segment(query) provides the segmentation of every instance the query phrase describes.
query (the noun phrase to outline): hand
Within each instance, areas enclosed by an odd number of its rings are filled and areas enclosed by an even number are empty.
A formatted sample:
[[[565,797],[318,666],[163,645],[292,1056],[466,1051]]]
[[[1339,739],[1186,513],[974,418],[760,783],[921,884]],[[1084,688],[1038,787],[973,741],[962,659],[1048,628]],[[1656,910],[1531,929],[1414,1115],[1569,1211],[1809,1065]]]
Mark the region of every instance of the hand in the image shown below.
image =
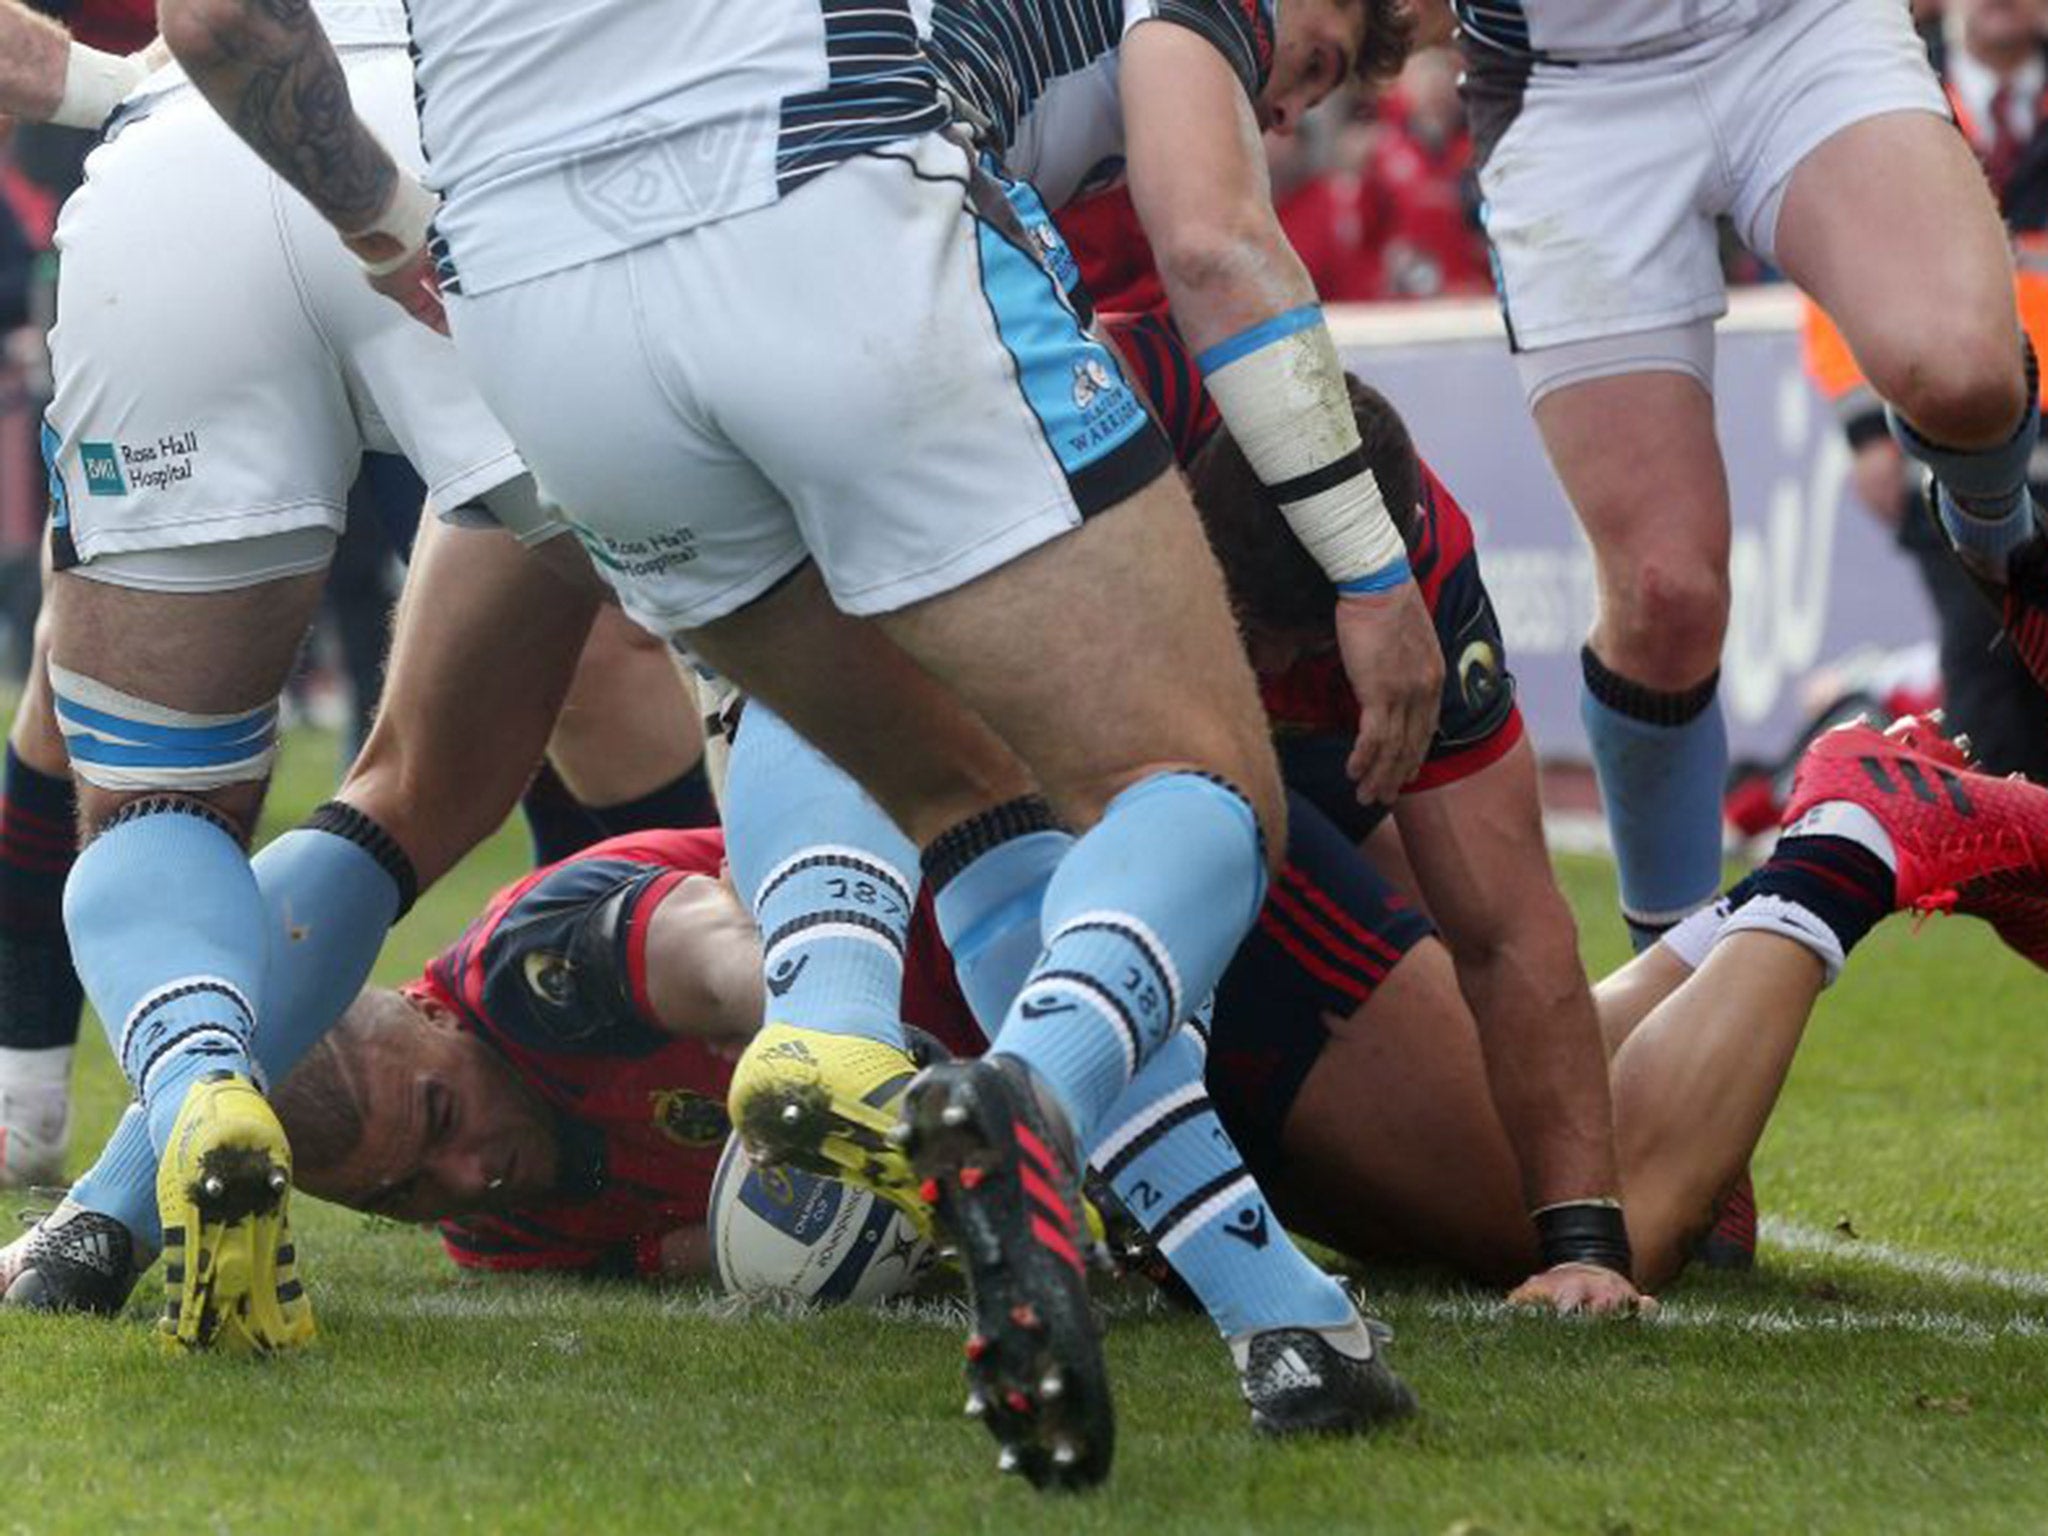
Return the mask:
[[[1437,726],[1444,674],[1441,648],[1433,623],[1416,584],[1411,581],[1383,593],[1339,596],[1336,606],[1336,629],[1344,666],[1360,707],[1359,733],[1346,766],[1361,803],[1391,804],[1421,765]]]
[[[1658,1305],[1654,1298],[1638,1292],[1629,1278],[1603,1266],[1584,1263],[1564,1263],[1533,1276],[1510,1293],[1507,1300],[1510,1305],[1551,1310],[1561,1315],[1584,1314],[1599,1316],[1653,1315]]]
[[[400,169],[383,212],[369,226],[343,234],[344,243],[363,265],[371,286],[403,307],[412,317],[442,335],[449,331],[434,264],[428,250],[432,222],[440,200],[416,179]]]
[[[420,323],[445,336],[449,330],[433,260],[424,246],[411,253],[397,268],[381,271],[373,270],[366,264],[365,278],[375,290],[396,302]]]

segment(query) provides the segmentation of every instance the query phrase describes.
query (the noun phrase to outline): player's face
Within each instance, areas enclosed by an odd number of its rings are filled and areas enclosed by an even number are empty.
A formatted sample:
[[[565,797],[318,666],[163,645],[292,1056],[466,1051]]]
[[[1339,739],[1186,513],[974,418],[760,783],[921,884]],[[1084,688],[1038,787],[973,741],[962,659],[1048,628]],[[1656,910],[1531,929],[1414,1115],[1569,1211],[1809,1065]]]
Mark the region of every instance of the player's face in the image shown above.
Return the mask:
[[[1349,77],[1364,41],[1366,23],[1365,6],[1358,0],[1291,0],[1280,8],[1274,64],[1257,106],[1260,128],[1283,134],[1292,132],[1303,117]]]
[[[302,1182],[314,1195],[398,1220],[417,1222],[532,1204],[548,1196],[556,1183],[557,1143],[551,1113],[485,1043],[458,1028],[452,1016],[429,1002],[415,1001],[422,1020],[418,1030],[385,1029],[370,1037],[354,1061],[365,1130],[353,1154],[334,1168],[301,1171]]]

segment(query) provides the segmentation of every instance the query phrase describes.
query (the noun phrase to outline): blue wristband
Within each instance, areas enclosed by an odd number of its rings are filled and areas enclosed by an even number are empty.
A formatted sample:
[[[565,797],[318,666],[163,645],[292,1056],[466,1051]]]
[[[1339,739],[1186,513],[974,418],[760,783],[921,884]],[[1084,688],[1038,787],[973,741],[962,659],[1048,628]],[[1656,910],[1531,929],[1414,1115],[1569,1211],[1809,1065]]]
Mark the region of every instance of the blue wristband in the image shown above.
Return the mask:
[[[1197,369],[1203,374],[1208,375],[1286,337],[1323,323],[1320,305],[1308,304],[1287,311],[1251,326],[1200,352],[1196,358]]]
[[[1343,595],[1369,595],[1392,590],[1412,580],[1412,570],[1404,554],[1375,571],[1363,576],[1336,583],[1336,590]]]

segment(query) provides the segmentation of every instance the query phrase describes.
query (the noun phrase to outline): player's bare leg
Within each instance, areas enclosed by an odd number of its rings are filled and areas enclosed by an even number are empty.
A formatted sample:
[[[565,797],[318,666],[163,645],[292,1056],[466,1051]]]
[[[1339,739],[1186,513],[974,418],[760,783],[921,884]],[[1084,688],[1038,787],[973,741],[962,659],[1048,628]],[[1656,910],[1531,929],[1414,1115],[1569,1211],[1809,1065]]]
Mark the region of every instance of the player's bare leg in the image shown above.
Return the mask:
[[[1431,940],[1410,951],[1355,1013],[1331,1024],[1329,1040],[1288,1114],[1283,1134],[1286,1170],[1268,1181],[1269,1194],[1289,1227],[1359,1258],[1420,1256],[1452,1264],[1461,1273],[1495,1285],[1520,1282],[1538,1269],[1539,1254],[1523,1196],[1521,1171],[1490,1094],[1477,1028],[1458,995],[1456,974],[1442,943]]]
[[[262,1012],[267,923],[245,849],[268,782],[277,699],[314,611],[323,577],[317,571],[226,591],[172,595],[62,573],[53,581],[50,678],[78,784],[84,846],[66,892],[66,915],[78,968],[147,1116],[166,1244],[172,1248],[163,1332],[180,1344],[275,1349],[304,1343],[312,1334],[312,1316],[295,1275],[285,1211],[291,1157],[278,1123],[251,1085],[250,1041]]]
[[[548,744],[548,763],[581,808],[609,835],[654,826],[701,825],[714,817],[709,788],[700,772],[705,743],[694,695],[670,644],[633,623],[615,606],[600,607]]]
[[[1874,389],[1891,407],[1900,444],[1934,471],[1940,523],[1966,569],[2003,605],[2008,633],[2037,679],[2048,685],[2048,546],[2025,479],[2038,431],[2037,366],[2023,346],[2005,230],[1977,161],[1952,123],[1927,112],[1901,111],[1867,119],[1835,134],[1802,160],[1786,189],[1776,240],[1778,261],[1833,319]]]
[[[1773,933],[1734,933],[1715,945],[1705,964],[1632,1032],[1613,1063],[1616,1130],[1628,1183],[1628,1216],[1639,1276],[1645,1285],[1660,1285],[1684,1266],[1692,1242],[1707,1228],[1714,1202],[1741,1176],[1773,1108],[1827,973],[1810,949]]]
[[[498,826],[534,773],[571,683],[585,638],[603,600],[580,551],[564,536],[530,553],[504,532],[423,524],[396,619],[385,693],[376,724],[336,797],[382,826],[408,855],[422,886],[430,884]]]
[[[994,1054],[975,1066],[931,1069],[905,1107],[913,1158],[974,1276],[977,1330],[969,1348],[975,1400],[1015,1467],[1040,1481],[1093,1482],[1107,1472],[1113,1434],[1106,1384],[1082,1285],[1076,1147],[1123,1092],[1137,1063],[1208,993],[1257,902],[1210,916],[1187,909],[1197,890],[1229,890],[1258,871],[1256,830],[1281,828],[1277,774],[1214,563],[1177,480],[1163,476],[1134,498],[990,574],[879,620],[873,638],[901,641],[901,662],[886,661],[874,644],[834,646],[820,590],[791,582],[751,609],[693,636],[698,650],[851,770],[920,843],[1038,786],[1085,833],[1062,862],[1046,897],[1047,961],[1024,987]],[[1041,976],[1106,965],[1106,955],[1062,959],[1097,927],[1101,898],[1069,912],[1106,850],[1165,834],[1139,831],[1164,815],[1174,823],[1185,886],[1139,897],[1145,916],[1116,931],[1193,935],[1166,966],[1146,946],[1120,964],[1141,982],[1122,1004],[1083,1004],[1042,990]],[[1126,853],[1115,856],[1129,901],[1149,884]],[[1104,1060],[1102,1027],[1132,1031]],[[1038,1082],[1059,1082],[1057,1098],[1040,1098]],[[909,685],[884,704],[893,676]],[[932,717],[919,732],[910,706]],[[1032,1184],[1050,1197],[1026,1203]],[[1107,677],[1103,657],[1124,659]]]
[[[1715,695],[1729,600],[1730,515],[1724,467],[1714,432],[1712,399],[1703,383],[1686,371],[1633,372],[1562,385],[1541,397],[1534,413],[1550,458],[1594,552],[1599,607],[1587,648],[1582,706],[1621,872],[1622,905],[1640,949],[1662,929],[1713,897],[1720,884],[1720,795],[1726,767],[1725,733]]]

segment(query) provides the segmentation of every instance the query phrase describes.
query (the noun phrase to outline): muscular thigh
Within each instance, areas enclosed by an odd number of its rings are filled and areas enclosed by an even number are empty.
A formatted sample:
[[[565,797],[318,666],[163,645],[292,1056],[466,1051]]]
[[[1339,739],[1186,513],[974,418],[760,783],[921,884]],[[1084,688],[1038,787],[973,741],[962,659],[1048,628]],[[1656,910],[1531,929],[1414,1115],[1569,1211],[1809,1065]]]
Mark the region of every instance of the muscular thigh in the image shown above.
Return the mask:
[[[1434,939],[1410,952],[1362,1010],[1332,1025],[1328,1044],[1301,1088],[1287,1119],[1283,1142],[1286,1164],[1266,1185],[1289,1226],[1364,1259],[1391,1257],[1449,1264],[1474,1278],[1506,1282],[1530,1271],[1536,1258],[1533,1234],[1522,1205],[1519,1168],[1492,1102],[1475,1025],[1461,1001],[1447,951]]]
[[[978,581],[885,618],[882,624],[921,663],[954,688],[1018,752],[1066,815],[1086,825],[1123,786],[1162,766],[1213,765],[1238,778],[1269,829],[1278,828],[1277,773],[1255,685],[1227,607],[1220,575],[1179,477],[1168,474],[1121,505]]]

